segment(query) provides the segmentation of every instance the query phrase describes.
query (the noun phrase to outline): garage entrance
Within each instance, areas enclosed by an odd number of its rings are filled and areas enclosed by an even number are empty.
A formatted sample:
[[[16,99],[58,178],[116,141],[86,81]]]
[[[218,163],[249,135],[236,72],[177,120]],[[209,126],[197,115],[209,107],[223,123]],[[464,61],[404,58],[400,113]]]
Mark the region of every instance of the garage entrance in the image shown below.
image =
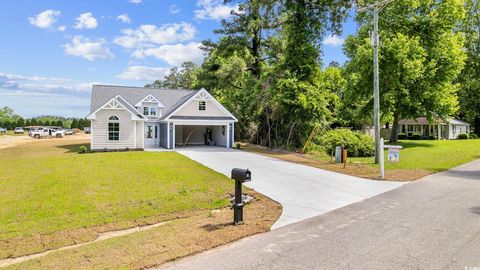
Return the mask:
[[[216,146],[227,147],[227,140],[228,136],[227,131],[227,125],[181,125],[175,124],[175,146],[185,146],[187,145],[192,146],[198,145],[199,146]]]

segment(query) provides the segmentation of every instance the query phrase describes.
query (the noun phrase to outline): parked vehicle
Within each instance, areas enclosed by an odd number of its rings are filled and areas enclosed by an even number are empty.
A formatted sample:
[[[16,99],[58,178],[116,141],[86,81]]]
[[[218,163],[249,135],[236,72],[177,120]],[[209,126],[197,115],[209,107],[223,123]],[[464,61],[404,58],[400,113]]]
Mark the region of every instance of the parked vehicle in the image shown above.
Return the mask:
[[[65,130],[61,129],[56,129],[44,127],[40,127],[33,130],[30,134],[33,138],[37,139],[49,137],[55,137],[60,138],[64,136],[65,134]]]
[[[1,128],[0,126],[0,133],[6,133],[7,131],[7,129],[5,128]]]
[[[84,127],[83,130],[85,133],[86,134],[90,134],[91,132],[91,128],[89,127]]]
[[[24,134],[25,131],[24,130],[22,127],[16,127],[14,130],[14,134]]]
[[[75,133],[76,132],[72,129],[65,129],[65,135],[74,135]]]

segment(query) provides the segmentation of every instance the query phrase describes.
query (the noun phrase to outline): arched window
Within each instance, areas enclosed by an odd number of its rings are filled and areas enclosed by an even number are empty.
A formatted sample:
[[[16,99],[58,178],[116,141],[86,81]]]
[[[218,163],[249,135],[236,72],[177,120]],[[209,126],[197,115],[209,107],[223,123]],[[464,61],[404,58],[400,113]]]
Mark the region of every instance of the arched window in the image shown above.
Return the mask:
[[[108,128],[108,140],[111,141],[119,141],[119,118],[116,116],[111,116],[109,117]]]

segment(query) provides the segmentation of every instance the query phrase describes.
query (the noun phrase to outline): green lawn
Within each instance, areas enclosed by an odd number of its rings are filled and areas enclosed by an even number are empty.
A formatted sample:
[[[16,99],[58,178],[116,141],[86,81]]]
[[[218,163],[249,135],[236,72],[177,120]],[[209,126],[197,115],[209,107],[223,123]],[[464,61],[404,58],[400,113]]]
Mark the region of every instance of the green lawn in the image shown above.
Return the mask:
[[[405,169],[423,169],[432,172],[437,172],[444,171],[475,159],[480,159],[480,139],[474,140],[425,140],[413,141],[411,140],[401,141],[397,144],[404,146],[400,151],[400,162],[385,162],[385,166],[386,170]],[[373,158],[349,158],[350,162],[360,162],[373,163]],[[387,151],[385,151],[385,159],[387,159]]]
[[[99,231],[131,227],[138,223],[158,221],[174,218],[181,213],[203,209],[211,209],[228,205],[228,193],[233,187],[233,181],[175,152],[152,153],[148,152],[130,152],[77,154],[79,145],[68,145],[68,142],[54,141],[56,142],[37,142],[0,150],[0,258],[39,251],[77,241],[91,240],[94,236],[87,230],[92,227]],[[82,237],[82,233],[88,234]]]

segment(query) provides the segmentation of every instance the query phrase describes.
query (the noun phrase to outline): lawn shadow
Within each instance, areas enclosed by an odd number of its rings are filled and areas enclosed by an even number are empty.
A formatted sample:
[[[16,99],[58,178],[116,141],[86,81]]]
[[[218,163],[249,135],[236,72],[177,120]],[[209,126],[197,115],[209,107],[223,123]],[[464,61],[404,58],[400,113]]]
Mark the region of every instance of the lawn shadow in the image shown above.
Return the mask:
[[[66,153],[79,153],[80,151],[80,146],[86,146],[89,150],[89,144],[67,144],[63,145],[58,145],[55,147],[67,150]]]
[[[471,210],[470,211],[476,214],[479,214],[480,216],[480,207],[473,207],[469,209]]]
[[[233,226],[233,222],[224,222],[226,223],[212,224],[207,224],[200,227],[208,232],[215,231],[223,228],[229,226]]]
[[[452,169],[445,172],[448,176],[465,179],[476,180],[480,180],[480,170],[467,171],[461,170]]]
[[[398,144],[402,146],[404,147],[402,148],[413,148],[417,147],[430,148],[435,146],[432,144],[416,141],[400,141]]]

